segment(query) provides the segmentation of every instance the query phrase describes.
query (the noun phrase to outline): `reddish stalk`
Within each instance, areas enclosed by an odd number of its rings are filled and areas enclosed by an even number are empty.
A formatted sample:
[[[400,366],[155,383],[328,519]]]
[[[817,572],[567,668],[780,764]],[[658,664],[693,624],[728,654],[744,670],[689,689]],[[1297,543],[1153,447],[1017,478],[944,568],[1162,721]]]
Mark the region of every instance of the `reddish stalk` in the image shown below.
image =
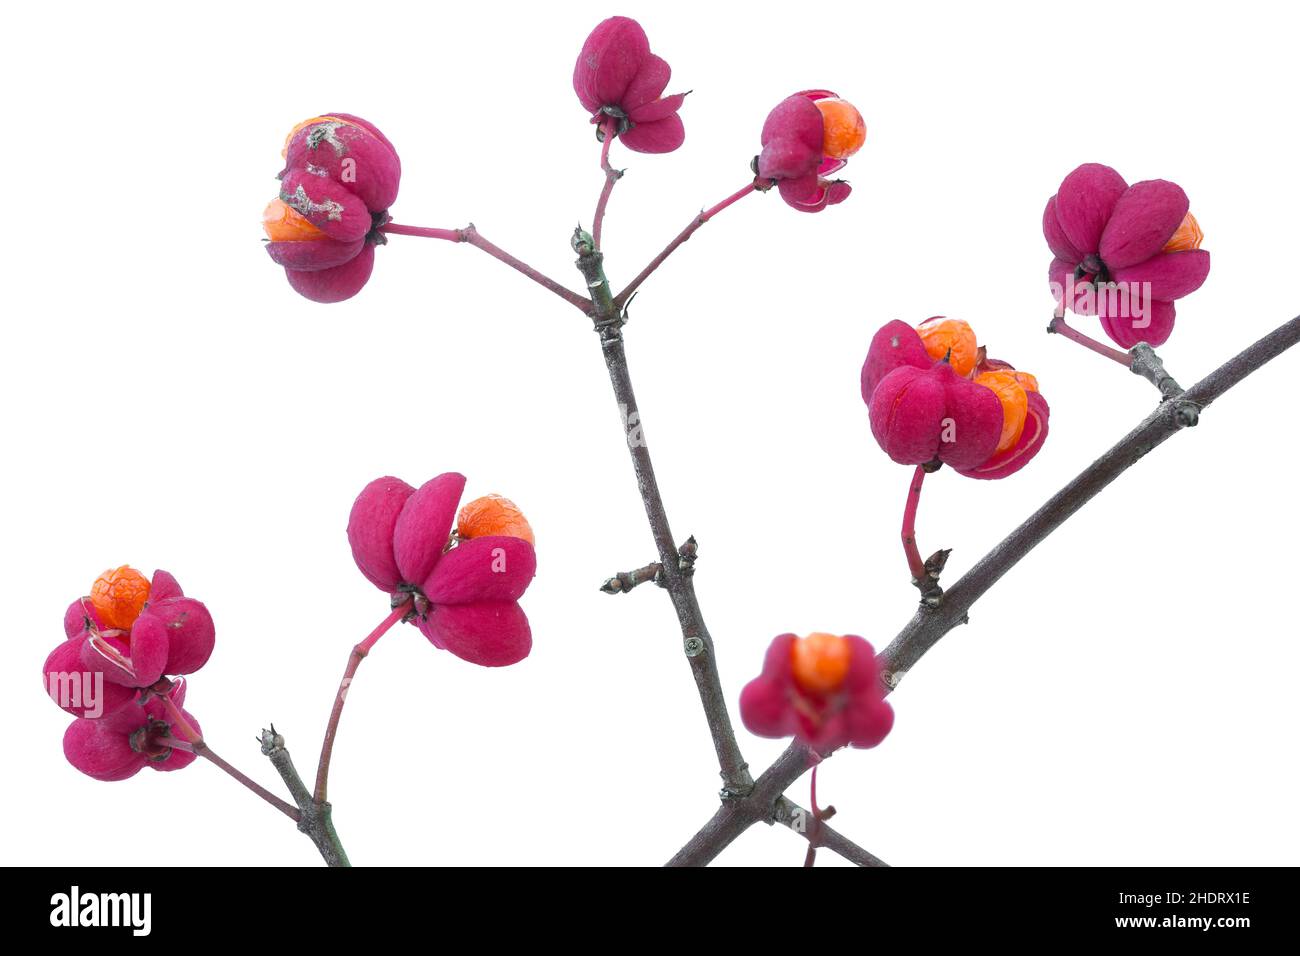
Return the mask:
[[[294,821],[300,820],[300,813],[294,806],[271,793],[218,755],[209,747],[195,727],[187,719],[166,693],[158,696],[173,725],[188,739],[176,741],[189,746],[181,746],[176,749],[186,750],[206,759]]]
[[[464,241],[461,230],[403,225],[391,222],[383,226],[381,230],[386,234],[411,236],[440,239],[453,242],[460,242]]]
[[[1064,337],[1126,367],[1131,367],[1131,358],[1129,354],[1106,345],[1071,327],[1065,320],[1064,293],[1057,304],[1051,323],[1048,327],[1048,332],[1060,334]],[[1084,276],[1085,280],[1091,280],[1091,274]]]
[[[611,145],[617,135],[617,119],[608,116],[601,124],[603,135],[600,163],[605,176],[605,182],[599,197],[593,219],[592,235],[594,248],[599,250],[601,246],[602,227],[607,206],[615,184],[622,177],[622,172],[612,168],[608,160]]]
[[[925,465],[919,465],[915,470],[906,500],[901,535],[907,561],[914,583],[923,583],[928,575],[916,542],[915,525],[923,481],[926,474]]]
[[[710,208],[699,213],[686,228],[673,239],[629,284],[626,288],[615,297],[614,303],[617,308],[621,309],[646,279],[679,247],[692,237],[694,232],[715,216],[747,195],[770,187],[771,180],[755,180]]]
[[[482,236],[472,223],[463,229],[451,229],[411,226],[389,222],[380,229],[387,235],[403,235],[439,239],[447,241],[467,243],[478,248],[542,286],[586,314],[590,311],[591,303],[587,298],[569,289],[500,248]]]
[[[406,615],[410,604],[409,600],[399,605],[364,639],[353,648],[339,686],[327,725],[320,755],[313,798],[318,805],[326,802],[328,776],[332,752],[348,690],[359,665],[380,638]]]
[[[1131,358],[1128,353],[1110,347],[1088,336],[1068,325],[1062,315],[1055,315],[1048,328],[1048,332],[1060,334],[1064,337],[1096,353],[1112,360],[1128,368],[1131,364]]]

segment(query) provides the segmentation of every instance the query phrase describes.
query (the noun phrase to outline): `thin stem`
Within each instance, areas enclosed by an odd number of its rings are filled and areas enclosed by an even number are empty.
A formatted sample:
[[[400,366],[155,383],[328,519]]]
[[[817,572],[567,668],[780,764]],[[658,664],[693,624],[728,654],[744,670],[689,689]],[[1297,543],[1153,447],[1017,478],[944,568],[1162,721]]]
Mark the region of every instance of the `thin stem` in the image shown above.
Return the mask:
[[[403,235],[439,239],[454,242],[461,242],[465,241],[462,230],[441,228],[410,226],[390,222],[381,227],[381,231],[389,235]]]
[[[600,249],[603,223],[607,206],[615,184],[622,177],[622,172],[611,167],[608,160],[611,145],[617,136],[618,120],[611,116],[602,121],[601,128],[603,134],[600,160],[601,168],[605,175],[605,181],[593,217],[592,234],[594,248]]]
[[[409,609],[409,600],[399,605],[364,639],[353,648],[338,689],[327,725],[320,755],[313,799],[318,803],[325,803],[327,798],[327,782],[334,744],[348,690],[361,661],[365,658],[378,640],[393,626],[402,620]]]
[[[574,248],[579,252],[578,267],[591,289],[595,312],[593,317],[619,412],[636,479],[662,569],[662,585],[669,594],[678,618],[685,652],[693,674],[713,742],[724,786],[724,798],[748,793],[752,782],[732,726],[716,662],[714,644],[705,624],[693,586],[692,563],[682,564],[658,485],[631,379],[617,314],[603,269],[603,256],[580,230],[574,237]]]
[[[926,473],[933,469],[934,465],[919,465],[915,470],[905,504],[901,537],[911,576],[912,584],[919,590],[923,604],[937,605],[942,598],[943,591],[938,582],[950,553],[947,549],[936,552],[927,559],[922,560],[916,541],[915,524],[923,481]]]
[[[1106,345],[1088,336],[1069,325],[1062,314],[1057,313],[1053,318],[1048,327],[1048,332],[1060,334],[1064,337],[1124,366],[1129,368],[1131,360],[1129,354]]]
[[[492,243],[479,234],[471,223],[463,232],[465,236],[464,241],[473,245],[526,276],[574,306],[585,314],[591,310],[591,302],[585,297],[566,288]]]
[[[1114,349],[1085,335],[1067,324],[1064,317],[1064,297],[1058,303],[1053,319],[1048,327],[1048,332],[1062,334],[1068,339],[1129,368],[1133,373],[1145,378],[1159,389],[1163,398],[1169,399],[1179,397],[1183,391],[1174,378],[1164,369],[1162,361],[1151,345],[1142,341],[1126,352]],[[1184,406],[1184,424],[1190,427],[1196,425],[1196,413],[1190,407]]]
[[[915,525],[923,481],[927,472],[925,465],[917,465],[909,489],[905,505],[901,535],[908,566],[914,583],[921,584],[928,576],[923,559],[921,557],[916,540]]]
[[[295,821],[299,820],[300,814],[293,806],[270,792],[214,752],[167,694],[160,694],[157,699],[161,701],[174,727],[179,729],[189,746],[179,749],[186,749],[212,763],[255,794]]]
[[[818,832],[818,844],[860,867],[888,867],[887,863],[861,847],[824,822],[830,818],[832,808],[827,808],[822,814]],[[810,812],[801,808],[785,796],[777,798],[773,822],[781,824],[808,839],[810,831],[806,825]]]
[[[817,798],[817,779],[820,763],[813,766],[810,776],[810,797],[811,821],[809,827],[808,844],[804,865],[807,869],[814,866],[816,857],[816,851],[818,844],[818,831],[821,820],[821,811]]]
[[[701,212],[633,279],[626,288],[615,297],[616,308],[621,309],[646,279],[679,247],[692,237],[695,231],[719,213],[746,196],[757,191],[762,191],[771,186],[771,181],[756,179],[712,207]]]
[[[1169,437],[1186,427],[1183,409],[1202,410],[1257,369],[1300,342],[1300,317],[1296,317],[1254,343],[1175,399],[1165,401],[1125,437],[1071,481],[978,562],[947,593],[938,607],[922,606],[894,640],[877,657],[886,695],[896,688],[907,670],[950,630],[967,621],[968,609],[1023,557],[1117,477]],[[678,852],[668,865],[705,865],[756,821],[769,819],[782,793],[807,771],[815,754],[797,739],[756,781],[748,797],[723,803],[708,823]]]
[[[194,753],[208,760],[294,821],[300,820],[300,812],[285,801],[271,793],[218,755],[204,742],[200,741],[193,744]]]
[[[483,237],[472,223],[462,229],[448,229],[411,226],[389,222],[380,229],[386,234],[422,237],[467,243],[480,249],[539,284],[586,314],[590,311],[591,303],[587,298],[570,290],[502,249]]]
[[[332,806],[327,802],[316,801],[296,770],[285,744],[284,737],[278,733],[273,726],[269,730],[263,729],[260,739],[262,753],[268,758],[285,783],[299,810],[298,829],[310,838],[329,867],[350,867],[349,860],[332,822]]]
[[[778,800],[784,801],[781,791],[754,799],[755,785],[736,739],[717,667],[714,643],[705,626],[693,586],[693,571],[699,548],[693,536],[677,550],[659,490],[628,368],[621,329],[622,316],[611,295],[603,267],[603,256],[590,236],[577,229],[571,243],[579,256],[577,264],[592,294],[594,328],[598,332],[648,522],[660,557],[661,583],[672,600],[681,628],[684,651],[689,661],[706,718],[724,785],[720,794],[724,810],[737,809],[737,818],[748,821],[736,833],[761,817],[751,815],[756,810],[770,823],[778,820]],[[885,865],[838,834],[834,834],[837,851],[860,865]],[[742,192],[716,207],[714,212],[748,193]],[[818,756],[810,750],[800,754],[807,760]]]
[[[1162,359],[1148,343],[1140,342],[1128,351],[1131,358],[1131,371],[1149,381],[1158,389],[1165,400],[1176,399],[1183,395],[1184,391],[1175,379],[1165,370]],[[1183,404],[1180,408],[1184,425],[1190,427],[1198,423],[1198,411],[1193,405]]]
[[[775,762],[755,780],[749,795],[740,799],[724,801],[712,817],[666,865],[671,866],[705,866],[753,824],[774,819],[785,790],[815,764],[818,754],[802,743],[795,739]]]
[[[705,624],[694,589],[692,576],[684,575],[678,567],[677,552],[663,501],[659,491],[652,461],[644,436],[641,416],[633,390],[622,339],[604,343],[604,355],[615,396],[626,421],[634,422],[627,438],[635,474],[652,534],[663,568],[664,585],[670,596],[679,621],[683,644],[705,713],[726,792],[734,794],[747,792],[751,779],[732,726],[716,662],[715,646]]]
[[[662,580],[662,562],[653,562],[635,570],[620,572],[606,580],[601,586],[600,590],[607,594],[627,593],[643,583],[657,582]]]

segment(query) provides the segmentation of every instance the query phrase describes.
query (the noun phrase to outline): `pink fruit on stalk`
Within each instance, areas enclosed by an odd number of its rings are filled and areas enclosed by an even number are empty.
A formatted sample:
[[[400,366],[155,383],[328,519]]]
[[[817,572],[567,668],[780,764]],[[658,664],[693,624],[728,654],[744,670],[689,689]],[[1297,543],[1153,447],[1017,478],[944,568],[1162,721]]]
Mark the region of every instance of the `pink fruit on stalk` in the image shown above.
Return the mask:
[[[215,646],[215,632],[212,618],[203,603],[185,596],[175,578],[166,571],[157,570],[150,582],[132,568],[124,567],[106,572],[95,582],[90,596],[73,601],[64,616],[65,638],[46,659],[43,675],[48,692],[59,706],[80,718],[90,715],[85,693],[103,697],[94,707],[105,715],[137,699],[139,690],[155,685],[164,676],[190,675],[206,664]]]
[[[665,153],[677,149],[684,140],[684,127],[678,113],[686,94],[664,95],[672,70],[666,61],[650,52],[648,40],[642,27],[633,19],[617,16],[602,21],[586,39],[576,61],[573,77],[573,87],[584,109],[592,115],[592,123],[600,123],[611,116],[618,120],[618,138],[627,148],[644,153]]]
[[[801,211],[816,212],[845,200],[852,190],[847,182],[825,178],[845,166],[848,158],[858,151],[865,141],[866,128],[858,109],[828,90],[809,90],[792,95],[777,105],[766,118],[761,134],[762,151],[757,159],[756,171],[759,178],[774,181],[787,204]]]
[[[886,700],[872,646],[861,637],[815,633],[801,638],[789,633],[776,637],[769,646],[761,674],[746,685],[740,697],[740,713],[745,726],[754,734],[766,737],[794,736],[822,753],[845,746],[868,748],[878,745],[893,727],[894,713]]]
[[[528,619],[517,603],[535,574],[537,560],[530,540],[507,533],[485,533],[463,540],[451,535],[466,478],[458,473],[444,473],[416,489],[395,477],[382,477],[369,483],[354,502],[346,531],[357,567],[372,584],[392,596],[393,607],[409,600],[413,609],[406,619],[416,625],[432,644],[468,661],[485,666],[506,666],[527,657],[532,643]],[[514,508],[508,527],[522,533],[527,524]],[[493,529],[479,522],[480,532]]]
[[[1070,173],[1047,203],[1042,220],[1043,234],[1054,257],[1049,267],[1049,283],[1055,297],[1070,311],[1099,317],[1105,333],[1126,350],[1143,341],[1155,347],[1166,342],[1172,332],[1176,311],[1174,302],[1201,287],[1210,269],[1210,254],[1198,247],[1203,237],[1198,223],[1188,210],[1188,197],[1178,185],[1164,180],[1143,181],[1129,186],[1116,170],[1100,164],[1083,164]]]
[[[161,771],[180,770],[194,761],[196,755],[173,745],[189,743],[180,729],[174,726],[168,710],[158,696],[151,696],[143,703],[134,700],[99,719],[78,718],[70,724],[64,734],[63,747],[66,758],[76,769],[98,780],[113,781],[127,779],[146,767]],[[178,710],[185,700],[184,684],[179,682],[164,691]],[[201,731],[198,722],[184,710],[179,710],[191,729]]]
[[[286,165],[279,175],[280,192],[264,211],[263,226],[269,240],[266,247],[273,261],[285,268],[290,285],[306,298],[323,303],[342,301],[356,294],[368,280],[373,266],[375,245],[386,243],[381,227],[390,220],[387,211],[397,196],[401,170],[399,157],[389,140],[373,125],[350,114],[334,113],[308,119],[291,129],[284,148]]]
[[[920,332],[902,321],[891,321],[875,333],[861,372],[861,395],[868,406],[873,437],[894,462],[911,465],[948,465],[965,477],[1000,479],[1018,471],[1036,455],[1047,435],[1049,410],[1032,375],[1017,371],[1005,362],[989,359],[975,345],[974,333],[964,321],[936,317],[922,324]]]

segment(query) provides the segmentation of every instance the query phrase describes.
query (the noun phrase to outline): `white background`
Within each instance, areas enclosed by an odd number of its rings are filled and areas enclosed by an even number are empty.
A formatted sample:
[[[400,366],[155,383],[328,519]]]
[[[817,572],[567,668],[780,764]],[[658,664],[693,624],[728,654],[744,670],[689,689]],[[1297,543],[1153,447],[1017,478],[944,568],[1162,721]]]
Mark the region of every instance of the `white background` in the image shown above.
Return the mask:
[[[596,339],[579,313],[471,247],[398,236],[379,252],[371,284],[351,302],[323,307],[297,297],[261,248],[259,223],[291,124],[330,109],[362,114],[396,142],[405,165],[397,221],[449,228],[466,224],[574,287],[569,231],[589,219],[600,184],[596,142],[569,84],[576,51],[602,14],[587,4],[31,5],[11,12],[0,58],[4,95],[3,551],[5,784],[0,793],[6,863],[318,864],[315,849],[283,819],[209,765],[103,785],[75,772],[59,751],[66,721],[36,679],[67,605],[107,566],[166,567],[215,614],[218,650],[191,683],[190,704],[217,752],[277,788],[253,736],[273,720],[307,775],[348,649],[386,614],[386,599],[355,571],[343,533],[352,498],[371,477],[465,472],[470,496],[499,491],[522,505],[537,532],[540,571],[524,600],[536,641],[531,658],[506,671],[479,669],[433,649],[410,627],[386,636],[360,670],[338,740],[331,793],[341,834],[355,864],[659,864],[714,812],[717,770],[668,599],[651,588],[609,598],[599,582],[654,556]],[[966,317],[993,353],[1037,374],[1052,408],[1051,438],[1033,465],[1005,482],[973,482],[943,471],[926,484],[919,527],[922,551],[952,546],[951,580],[1154,407],[1152,386],[1048,334],[1043,203],[1079,162],[1106,161],[1131,180],[1165,177],[1184,185],[1215,259],[1205,288],[1184,300],[1164,359],[1186,385],[1297,312],[1295,17],[1274,4],[777,5],[739,4],[628,3],[605,12],[638,16],[687,98],[685,147],[665,157],[613,152],[628,172],[612,199],[605,237],[609,276],[618,288],[699,210],[744,185],[766,111],[798,88],[829,87],[854,101],[869,122],[868,144],[848,165],[852,199],[816,217],[796,213],[773,195],[749,197],[700,231],[642,291],[626,334],[632,369],[675,534],[699,536],[698,588],[732,704],[778,632],[857,632],[883,647],[913,611],[897,530],[909,471],[888,461],[871,440],[857,376],[872,331],[889,318]],[[1291,610],[1297,353],[1255,375],[1119,481],[1013,570],[910,675],[894,698],[897,728],[878,750],[836,754],[818,783],[842,830],[894,865],[1286,864],[1297,859],[1297,627]],[[791,833],[758,827],[719,858],[722,864],[798,864],[804,849]],[[786,744],[740,734],[746,757],[760,771]]]

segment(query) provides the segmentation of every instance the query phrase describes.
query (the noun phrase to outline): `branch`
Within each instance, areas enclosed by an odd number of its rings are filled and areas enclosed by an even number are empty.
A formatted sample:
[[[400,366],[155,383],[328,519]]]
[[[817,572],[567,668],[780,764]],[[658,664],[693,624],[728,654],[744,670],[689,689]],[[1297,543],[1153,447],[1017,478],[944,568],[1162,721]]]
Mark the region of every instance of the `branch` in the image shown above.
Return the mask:
[[[1181,397],[1184,391],[1173,377],[1167,373],[1160,357],[1149,344],[1141,342],[1128,351],[1131,358],[1130,369],[1133,373],[1142,376],[1152,383],[1161,393],[1163,399],[1167,400]],[[1195,426],[1198,421],[1198,409],[1193,405],[1185,404],[1179,407],[1183,423],[1185,427]]]
[[[296,822],[301,818],[298,810],[257,783],[215,753],[202,739],[190,745],[193,753],[208,760],[267,802]]]
[[[666,865],[671,866],[705,866],[754,823],[774,821],[777,816],[777,803],[791,784],[818,762],[818,754],[796,739],[786,750],[754,783],[748,795],[723,802],[714,815]]]
[[[1300,341],[1300,317],[1296,317],[1250,346],[1175,399],[1165,401],[1141,423],[1043,505],[946,591],[938,607],[921,607],[894,640],[877,655],[886,694],[893,691],[910,668],[949,631],[967,621],[968,609],[1023,557],[1111,482],[1169,437],[1187,426],[1187,410],[1201,411],[1250,374]],[[705,865],[753,823],[774,817],[780,795],[817,761],[817,755],[797,739],[757,780],[748,796],[724,802],[711,819],[672,859],[668,865]]]
[[[1152,346],[1145,342],[1141,342],[1125,352],[1114,349],[1080,332],[1067,324],[1060,305],[1047,329],[1049,333],[1062,334],[1068,339],[1084,346],[1092,351],[1127,367],[1134,373],[1150,381],[1161,393],[1163,399],[1179,398],[1184,391],[1172,376],[1167,373],[1160,358]],[[1197,424],[1197,410],[1189,405],[1183,405],[1180,411],[1184,425],[1189,427]]]
[[[856,865],[866,867],[888,867],[886,863],[830,827],[824,822],[830,815],[830,810],[826,811],[818,822],[814,832],[806,823],[814,818],[812,814],[783,796],[777,799],[773,821],[781,824],[808,839],[811,847],[826,847]]]
[[[703,619],[694,590],[689,564],[684,570],[656,479],[628,369],[621,328],[622,321],[603,271],[603,257],[590,236],[579,229],[573,237],[573,247],[579,255],[577,265],[592,292],[593,318],[620,413],[637,482],[661,565],[662,585],[671,598],[680,625],[684,651],[692,671],[718,759],[724,795],[747,794],[752,783],[746,763],[740,751],[728,713],[726,699],[716,665],[714,645]]]
[[[483,237],[472,223],[462,229],[446,229],[403,225],[390,222],[382,226],[382,232],[389,235],[404,235],[440,239],[448,241],[467,243],[476,247],[524,275],[587,314],[591,304],[584,296],[570,290],[502,249]]]
[[[284,739],[272,726],[269,730],[263,729],[260,739],[262,753],[268,757],[288,788],[299,810],[298,829],[309,837],[330,867],[350,867],[349,861],[332,823],[332,806],[327,802],[317,802],[299,775],[284,744]]]
[[[661,562],[653,562],[632,571],[620,572],[606,580],[600,589],[605,593],[613,594],[629,592],[640,584],[652,582],[664,586],[663,566]],[[680,571],[687,576],[693,573],[694,564],[698,555],[698,544],[692,535],[678,550],[677,564]]]
[[[176,746],[210,762],[255,794],[296,822],[299,818],[299,813],[295,808],[254,781],[212,750],[199,732],[186,718],[184,714],[171,698],[169,686],[157,696],[174,726],[184,737],[174,741]],[[165,679],[159,685],[170,685],[169,680]]]
[[[213,751],[165,692],[159,696],[172,721],[189,740],[181,745],[196,755],[207,759],[296,822],[298,829],[311,839],[328,865],[332,867],[351,866],[333,825],[331,804],[322,800],[316,800],[300,778],[284,745],[284,738],[276,732],[273,725],[270,730],[263,730],[259,739],[263,755],[268,756],[288,788],[297,808],[271,793],[239,771]]]
[[[657,483],[628,369],[621,328],[624,316],[612,296],[603,270],[603,257],[591,236],[577,229],[571,243],[579,257],[576,263],[592,293],[592,319],[600,340],[646,514],[659,556],[655,582],[668,591],[679,621],[685,653],[690,664],[718,760],[723,786],[720,794],[725,807],[745,807],[744,823],[735,836],[761,817],[750,817],[756,807],[770,824],[779,818],[775,801],[782,796],[783,786],[767,800],[750,800],[756,788],[737,742],[716,664],[714,644],[705,625],[692,584],[698,547],[693,536],[677,549]],[[884,865],[877,859],[825,825],[819,825],[818,841],[860,865]],[[715,213],[754,189],[752,185],[715,208]],[[812,753],[806,750],[799,755],[805,762]],[[606,590],[617,579],[606,581]],[[632,290],[651,269],[635,282]],[[702,216],[695,228],[708,218]]]
[[[778,822],[798,832],[795,822],[801,813],[805,822],[813,816],[782,795],[784,791],[822,759],[815,751],[795,739],[783,753],[755,782],[750,795],[723,803],[713,817],[668,863],[670,867],[705,866],[753,824]],[[823,823],[819,822],[810,845],[826,847],[860,866],[882,867],[888,865]],[[803,836],[810,835],[806,826]]]
[[[1146,419],[1050,499],[982,559],[946,592],[939,608],[921,610],[880,655],[882,678],[892,690],[915,662],[947,632],[966,620],[966,612],[983,594],[1030,551],[1112,481],[1165,440],[1188,425],[1188,412],[1199,412],[1255,370],[1300,341],[1300,317],[1295,318],[1253,344],[1178,397],[1161,403]]]
[[[755,180],[709,209],[701,211],[682,232],[677,235],[632,281],[614,300],[616,309],[621,310],[640,286],[674,251],[688,240],[700,227],[729,206],[755,191],[766,191],[772,184],[770,180],[760,180]]]
[[[632,571],[618,572],[603,583],[600,590],[607,594],[627,593],[641,584],[651,582],[662,585],[662,564],[658,562],[654,562]]]

